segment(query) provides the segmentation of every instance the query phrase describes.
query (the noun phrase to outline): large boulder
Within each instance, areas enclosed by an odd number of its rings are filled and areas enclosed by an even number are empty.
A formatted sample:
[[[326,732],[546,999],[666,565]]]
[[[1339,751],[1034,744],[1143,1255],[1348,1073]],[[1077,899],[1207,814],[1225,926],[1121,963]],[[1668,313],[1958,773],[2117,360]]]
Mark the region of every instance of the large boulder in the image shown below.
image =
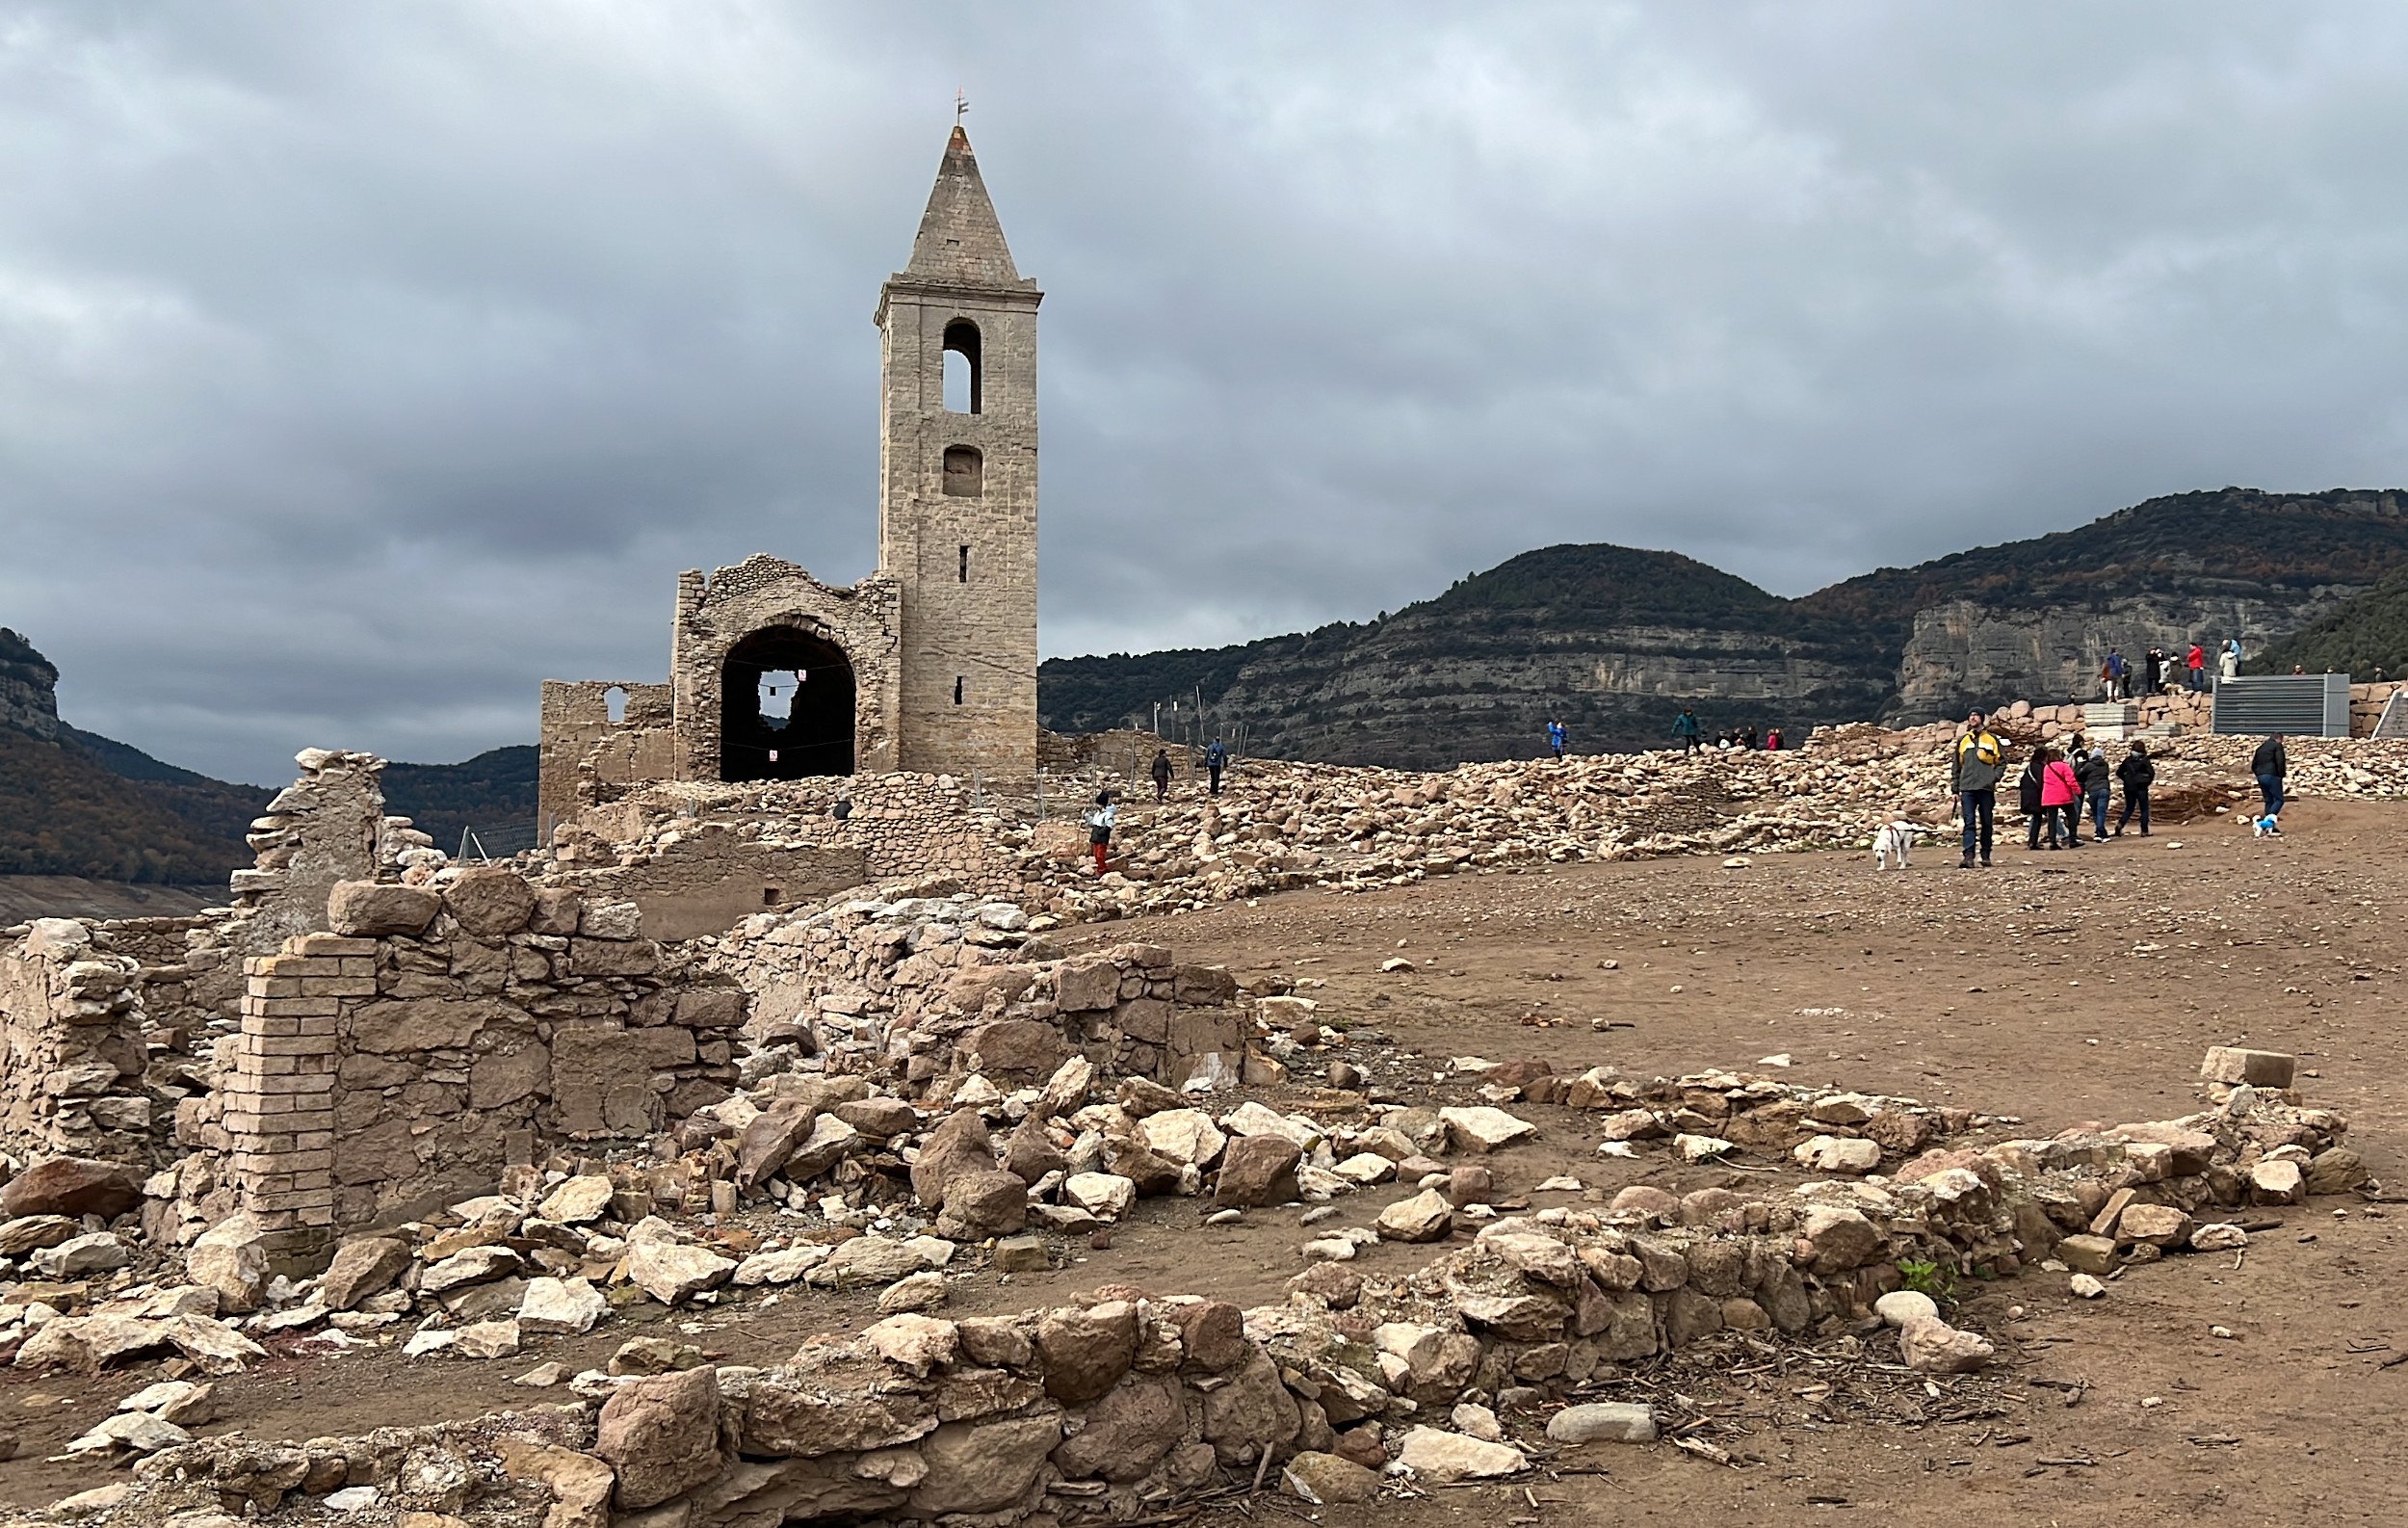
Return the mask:
[[[1290,1202],[1301,1197],[1296,1174],[1302,1152],[1294,1141],[1268,1134],[1236,1138],[1226,1146],[1213,1201],[1219,1208],[1260,1207]]]
[[[699,1292],[725,1282],[735,1270],[736,1262],[698,1246],[662,1241],[644,1241],[629,1246],[625,1265],[627,1278],[664,1304],[674,1305]]]
[[[141,1202],[141,1183],[132,1169],[118,1164],[72,1156],[58,1156],[39,1161],[0,1188],[0,1208],[10,1217],[51,1215],[77,1217],[95,1214],[109,1220],[132,1210]]]
[[[1047,1394],[1073,1406],[1093,1400],[1109,1391],[1133,1367],[1138,1333],[1136,1308],[1126,1301],[1110,1301],[1086,1309],[1066,1308],[1052,1311],[1039,1321],[1034,1341],[1044,1367]]]
[[[478,866],[459,873],[443,891],[443,902],[462,930],[474,935],[493,938],[522,930],[536,907],[535,889],[520,876],[504,866]]]
[[[339,882],[332,887],[327,904],[327,918],[332,933],[347,936],[416,935],[424,932],[442,907],[442,895],[429,888],[367,882]]]
[[[186,1277],[217,1293],[221,1312],[239,1313],[256,1310],[263,1300],[271,1276],[263,1230],[247,1211],[230,1214],[204,1232],[186,1253]]]
[[[953,1113],[929,1135],[911,1168],[912,1190],[925,1207],[941,1208],[948,1185],[956,1177],[972,1172],[990,1172],[997,1167],[993,1146],[984,1120],[974,1109],[965,1108]]]
[[[955,1422],[940,1425],[916,1446],[929,1470],[910,1498],[910,1516],[929,1520],[949,1515],[998,1513],[1015,1505],[1029,1493],[1060,1437],[1060,1415],[1052,1414],[980,1423]]]
[[[1087,1409],[1083,1429],[1054,1451],[1054,1462],[1067,1478],[1078,1480],[1095,1476],[1123,1485],[1143,1479],[1184,1434],[1186,1419],[1181,1383],[1174,1375],[1129,1376]]]
[[[321,1279],[320,1298],[328,1310],[350,1310],[363,1301],[392,1286],[412,1264],[413,1254],[408,1243],[393,1237],[365,1237],[343,1245]]]
[[[976,1241],[1016,1233],[1026,1225],[1029,1193],[1023,1179],[1008,1171],[969,1172],[954,1179],[946,1190],[945,1205],[935,1224],[936,1234],[955,1240]]]
[[[633,1512],[655,1506],[712,1479],[720,1470],[720,1416],[721,1402],[715,1368],[703,1367],[628,1382],[614,1391],[603,1407],[597,1426],[594,1453],[614,1466],[617,1477],[616,1503],[621,1511]]]

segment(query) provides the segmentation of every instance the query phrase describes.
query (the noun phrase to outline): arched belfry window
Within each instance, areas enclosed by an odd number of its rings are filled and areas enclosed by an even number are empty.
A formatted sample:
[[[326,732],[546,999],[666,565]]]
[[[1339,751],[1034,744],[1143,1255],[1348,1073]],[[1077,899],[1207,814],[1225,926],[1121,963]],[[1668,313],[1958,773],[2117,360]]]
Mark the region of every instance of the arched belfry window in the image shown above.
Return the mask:
[[[976,414],[982,412],[982,377],[981,332],[974,323],[958,319],[948,324],[943,333],[944,358],[944,404],[949,412]]]
[[[943,491],[946,495],[976,497],[982,494],[982,461],[981,453],[974,447],[956,445],[947,448],[943,455]]]

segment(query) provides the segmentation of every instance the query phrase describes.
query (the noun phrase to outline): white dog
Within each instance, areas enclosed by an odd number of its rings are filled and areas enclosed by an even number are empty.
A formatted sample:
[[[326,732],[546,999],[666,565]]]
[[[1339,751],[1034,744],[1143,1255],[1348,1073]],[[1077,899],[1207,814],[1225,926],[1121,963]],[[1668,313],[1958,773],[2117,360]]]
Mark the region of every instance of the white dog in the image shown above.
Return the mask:
[[[1910,851],[1919,829],[1916,824],[1900,819],[1884,825],[1873,834],[1873,854],[1877,871],[1890,868],[1890,862],[1894,857],[1897,869],[1903,870],[1908,867]]]
[[[2254,837],[2282,836],[2277,816],[2270,814],[2254,817],[2249,820]]]

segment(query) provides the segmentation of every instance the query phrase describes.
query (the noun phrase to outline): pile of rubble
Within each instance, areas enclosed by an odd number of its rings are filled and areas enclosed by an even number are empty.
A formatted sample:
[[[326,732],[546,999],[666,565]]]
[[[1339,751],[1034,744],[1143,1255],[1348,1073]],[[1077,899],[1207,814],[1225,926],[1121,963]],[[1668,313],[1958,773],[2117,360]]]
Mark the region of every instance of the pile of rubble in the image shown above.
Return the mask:
[[[2204,1067],[2214,1105],[2186,1118],[1922,1153],[1891,1175],[1811,1181],[1778,1196],[1629,1187],[1609,1202],[1502,1216],[1478,1198],[1478,1165],[1438,1172],[1380,1215],[1374,1236],[1459,1244],[1400,1279],[1379,1282],[1334,1262],[1308,1263],[1283,1304],[1256,1309],[1108,1284],[1074,1307],[954,1321],[897,1304],[856,1339],[815,1339],[774,1368],[705,1367],[690,1348],[576,1377],[589,1406],[547,1407],[450,1426],[278,1446],[233,1437],[183,1444],[173,1419],[206,1404],[190,1381],[150,1386],[92,1442],[152,1454],[130,1484],[87,1494],[75,1512],[146,1521],[180,1508],[252,1516],[379,1506],[496,1524],[605,1523],[609,1514],[667,1510],[687,1525],[1051,1512],[1069,1520],[1122,1520],[1279,1471],[1283,1488],[1313,1503],[1362,1502],[1390,1489],[1520,1474],[1537,1450],[1657,1436],[1647,1407],[1605,1400],[1630,1366],[1680,1346],[1782,1335],[1829,1343],[1892,1344],[1907,1369],[1935,1377],[1976,1371],[1996,1357],[1992,1338],[1946,1320],[1943,1304],[1955,1278],[2054,1269],[2081,1295],[2104,1295],[2103,1277],[2179,1254],[2246,1247],[2234,1214],[2367,1183],[2338,1117],[2288,1094],[2287,1056],[2217,1050]],[[618,1185],[603,1176],[549,1184],[537,1205],[541,1225],[609,1226],[628,1262],[677,1246]],[[946,1208],[995,1165],[970,1146],[965,1111],[923,1141],[908,1168]],[[492,1261],[550,1235],[523,1217],[501,1242],[460,1226],[443,1259],[415,1264],[421,1291],[464,1256]],[[813,1279],[877,1244],[883,1274],[946,1252],[863,1234],[794,1258]],[[597,1318],[610,1297],[557,1273],[540,1276],[568,1330]],[[348,1251],[327,1281],[408,1266],[400,1252]],[[1724,1090],[1722,1119],[1774,1102],[1741,1080]],[[488,1320],[429,1349],[497,1341]],[[526,1213],[515,1203],[477,1212],[485,1225]],[[1486,1144],[1493,1120],[1445,1122]],[[1714,1083],[1701,1075],[1687,1090],[1694,1107]],[[1136,1113],[1139,1127],[1178,1111]]]

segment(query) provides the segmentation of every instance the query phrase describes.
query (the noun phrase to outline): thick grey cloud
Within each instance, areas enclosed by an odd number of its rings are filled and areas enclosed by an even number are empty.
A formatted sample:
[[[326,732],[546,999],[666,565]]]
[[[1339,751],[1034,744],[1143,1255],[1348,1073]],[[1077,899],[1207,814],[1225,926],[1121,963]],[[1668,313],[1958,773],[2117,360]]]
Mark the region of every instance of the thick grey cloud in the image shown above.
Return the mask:
[[[2408,423],[2399,364],[2408,277],[2408,15],[2390,6],[2121,5],[899,7],[538,0],[181,5],[0,5],[0,614],[62,663],[68,719],[196,767],[265,782],[309,743],[438,760],[530,737],[541,676],[659,677],[674,572],[770,549],[849,581],[875,560],[876,287],[906,253],[958,87],[1018,263],[1044,285],[1044,648],[1053,654],[1232,640],[1394,607],[1531,545],[1593,539],[1678,548],[1791,593],[1867,568],[2073,524],[2152,493],[2236,483],[2302,487],[2399,482]]]

